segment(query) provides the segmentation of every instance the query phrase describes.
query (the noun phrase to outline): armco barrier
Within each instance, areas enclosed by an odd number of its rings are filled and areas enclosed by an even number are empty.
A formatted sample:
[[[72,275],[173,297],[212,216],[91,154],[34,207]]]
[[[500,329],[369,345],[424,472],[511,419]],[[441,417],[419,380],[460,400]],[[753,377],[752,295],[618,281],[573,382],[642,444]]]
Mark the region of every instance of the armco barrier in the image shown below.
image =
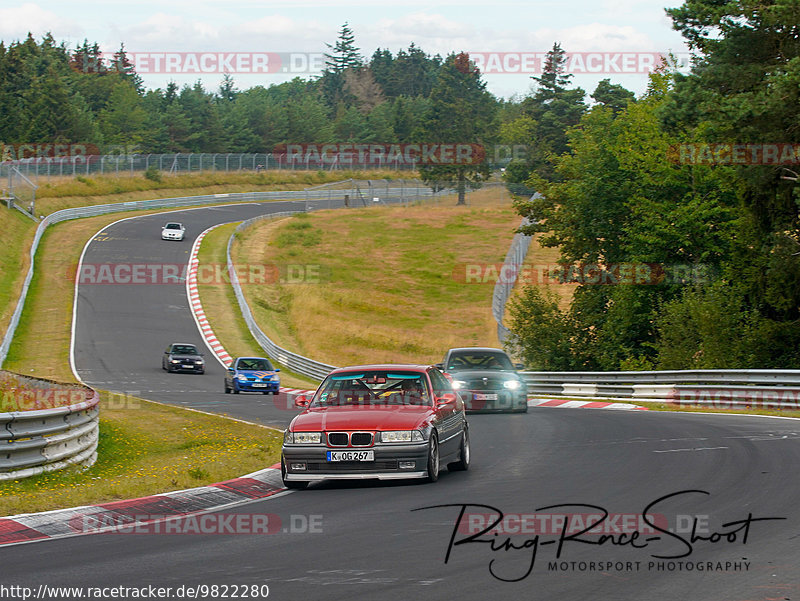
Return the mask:
[[[96,391],[82,386],[71,385],[66,387],[53,383],[2,372],[4,408],[16,408],[21,410],[0,413],[0,481],[20,479],[74,465],[92,465],[96,459],[99,428],[99,397]],[[68,399],[74,402],[64,406],[59,406],[59,399]],[[25,409],[42,406],[46,408]]]
[[[256,322],[241,289],[231,256],[231,247],[236,233],[240,232],[261,220],[290,216],[297,212],[284,212],[258,217],[242,222],[235,230],[233,235],[229,238],[227,248],[227,267],[233,289],[243,317],[250,332],[268,356],[295,373],[321,381],[335,367],[305,357],[282,348],[275,344],[260,328]]]
[[[778,370],[749,369],[745,370],[677,370],[622,372],[522,372],[530,394],[540,396],[565,397],[587,397],[614,400],[651,400],[686,405],[695,405],[723,408],[800,409],[800,370]]]

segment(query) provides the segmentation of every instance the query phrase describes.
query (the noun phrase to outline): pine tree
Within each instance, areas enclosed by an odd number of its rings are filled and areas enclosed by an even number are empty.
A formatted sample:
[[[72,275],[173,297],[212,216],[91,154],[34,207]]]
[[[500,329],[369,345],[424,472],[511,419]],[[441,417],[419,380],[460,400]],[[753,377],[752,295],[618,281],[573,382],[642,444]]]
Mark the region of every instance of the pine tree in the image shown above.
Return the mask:
[[[333,46],[325,44],[331,50],[330,54],[324,54],[325,60],[326,70],[335,73],[340,73],[349,68],[359,68],[363,66],[363,60],[359,53],[359,48],[355,46],[355,41],[354,34],[346,21],[339,32],[339,38]]]
[[[131,83],[139,94],[143,93],[144,89],[141,77],[136,73],[133,65],[130,61],[124,48],[124,44],[121,44],[119,50],[114,54],[112,66],[114,71],[120,75],[125,80]]]
[[[492,140],[497,127],[495,122],[497,107],[495,98],[486,90],[479,71],[470,61],[466,52],[448,57],[441,69],[430,96],[430,108],[414,135],[421,144],[439,144],[470,145],[475,150],[486,147]],[[431,165],[424,165],[419,168],[422,179],[436,188],[455,186],[458,194],[458,205],[466,204],[465,197],[467,187],[478,188],[490,175],[489,164],[482,158],[473,153],[469,161],[463,159],[450,164],[443,162]]]

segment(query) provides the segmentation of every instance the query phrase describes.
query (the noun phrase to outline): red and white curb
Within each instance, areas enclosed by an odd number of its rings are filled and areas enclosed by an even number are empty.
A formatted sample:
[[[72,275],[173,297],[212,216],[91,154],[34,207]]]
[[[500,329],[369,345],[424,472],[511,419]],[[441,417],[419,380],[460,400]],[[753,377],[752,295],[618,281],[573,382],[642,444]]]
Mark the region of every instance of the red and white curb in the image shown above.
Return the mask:
[[[269,468],[227,481],[205,486],[146,497],[87,506],[0,518],[0,546],[4,546],[85,535],[119,531],[124,527],[129,533],[133,527],[194,516],[237,506],[270,497],[286,491],[282,483],[279,463]]]
[[[201,233],[196,239],[191,250],[186,281],[187,295],[194,318],[201,333],[208,347],[226,368],[231,364],[232,358],[224,348],[214,333],[203,310],[199,295],[197,280],[197,272],[199,264],[198,255],[201,242],[207,234],[218,226],[212,226]]]
[[[571,408],[605,409],[614,410],[647,410],[647,408],[627,403],[596,401],[583,401],[552,399],[528,399],[528,407],[548,407]]]
[[[209,232],[223,224],[218,224],[207,229],[197,236],[191,250],[186,281],[187,295],[192,313],[198,328],[207,346],[224,367],[230,366],[234,358],[228,353],[214,333],[201,304],[197,281],[197,273],[199,265],[198,255],[201,243],[204,238]],[[305,394],[315,392],[311,391],[280,387],[280,392],[291,394]]]

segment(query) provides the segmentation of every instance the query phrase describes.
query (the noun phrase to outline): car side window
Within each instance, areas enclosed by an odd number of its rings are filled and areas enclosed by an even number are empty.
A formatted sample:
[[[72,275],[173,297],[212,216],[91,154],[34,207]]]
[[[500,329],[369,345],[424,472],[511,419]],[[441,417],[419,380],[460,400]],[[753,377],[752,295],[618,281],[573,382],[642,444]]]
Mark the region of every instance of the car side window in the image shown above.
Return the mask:
[[[454,392],[450,383],[438,370],[430,370],[429,374],[434,390],[434,394],[438,397],[448,392]]]

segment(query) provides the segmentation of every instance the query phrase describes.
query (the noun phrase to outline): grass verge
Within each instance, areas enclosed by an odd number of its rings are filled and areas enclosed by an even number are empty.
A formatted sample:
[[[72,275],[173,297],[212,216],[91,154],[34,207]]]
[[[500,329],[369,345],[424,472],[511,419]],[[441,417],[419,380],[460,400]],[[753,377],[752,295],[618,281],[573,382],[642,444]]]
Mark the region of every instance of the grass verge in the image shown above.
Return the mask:
[[[143,173],[82,177],[67,177],[39,178],[36,205],[37,215],[46,215],[66,208],[164,198],[254,191],[302,189],[310,186],[353,178],[373,179],[378,178],[391,179],[415,177],[417,173],[386,171],[352,172],[348,171],[298,171],[236,172],[208,172],[172,175],[162,174],[160,182],[145,178]],[[0,335],[5,333],[16,305],[28,265],[28,254],[37,225],[19,212],[0,205],[0,229],[3,233],[3,244],[0,248]]]
[[[621,403],[644,407],[649,410],[655,411],[672,412],[733,414],[773,416],[796,418],[800,418],[800,410],[785,410],[752,408],[728,409],[697,405],[682,405],[659,401],[644,401],[636,399],[628,400],[609,400],[609,402]],[[539,400],[553,400],[576,401],[602,401],[607,400],[601,398],[575,397],[568,398],[543,395],[545,396],[530,397]]]
[[[67,177],[40,178],[37,192],[36,213],[46,215],[60,209],[89,205],[205,194],[301,189],[312,186],[350,179],[360,179],[364,180],[410,178],[418,176],[413,172],[383,171],[302,171],[277,170],[256,172],[232,172],[206,171],[198,173],[169,175],[161,173],[160,182],[146,178],[142,172],[131,174]]]
[[[479,345],[498,346],[496,326],[491,314],[492,283],[476,284],[464,283],[465,264],[496,264],[503,261],[519,221],[504,190],[490,189],[471,193],[468,206],[455,206],[455,198],[406,206],[385,206],[301,214],[280,223],[260,223],[246,230],[234,244],[234,263],[245,265],[274,265],[277,269],[277,282],[269,286],[246,286],[244,292],[261,328],[280,345],[317,360],[336,365],[380,362],[425,363],[438,361],[449,347]]]
[[[273,429],[129,397],[122,399],[102,392],[100,434],[97,463],[88,468],[71,468],[18,481],[0,482],[0,515],[34,512],[138,497],[219,482],[262,469],[279,461],[282,433]]]
[[[0,246],[0,336],[7,330],[24,282],[24,278],[29,266],[29,253],[37,225],[29,218],[18,211],[0,207],[0,227],[3,242]]]
[[[724,409],[698,405],[680,405],[663,402],[645,402],[637,400],[632,403],[654,411],[684,412],[697,413],[714,413],[755,415],[800,418],[800,411],[794,410],[762,409],[758,408]]]

